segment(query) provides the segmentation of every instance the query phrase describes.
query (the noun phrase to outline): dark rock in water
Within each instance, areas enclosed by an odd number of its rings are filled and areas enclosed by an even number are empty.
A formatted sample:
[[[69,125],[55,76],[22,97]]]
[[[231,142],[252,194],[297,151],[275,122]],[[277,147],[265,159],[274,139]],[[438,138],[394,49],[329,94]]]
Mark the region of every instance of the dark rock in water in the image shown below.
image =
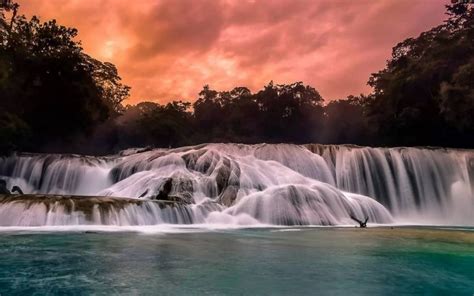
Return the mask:
[[[194,202],[193,194],[194,190],[193,182],[189,179],[180,178],[176,179],[173,180],[177,180],[173,183],[173,190],[170,195],[170,196],[174,196],[179,198],[182,201],[189,204]]]
[[[199,159],[206,151],[205,149],[201,149],[199,150],[190,152],[183,155],[182,154],[182,159],[184,160],[186,167],[190,170],[197,170],[196,166]],[[206,172],[204,171],[200,171],[204,173]]]
[[[195,171],[202,173],[209,176],[213,173],[216,168],[216,166],[219,162],[221,158],[220,154],[214,151],[205,149],[201,149],[199,150],[190,152],[183,155],[182,158],[188,170]]]
[[[134,166],[127,167],[117,166],[111,169],[109,173],[109,178],[115,183],[120,181],[139,171],[138,166],[139,165],[132,165]]]
[[[177,177],[178,178],[169,178],[164,181],[159,190],[157,195],[155,197],[156,200],[170,201],[188,204],[194,203],[193,194],[193,184],[191,180]]]
[[[217,198],[217,202],[223,205],[230,206],[233,204],[237,196],[238,189],[240,186],[240,169],[237,163],[228,157],[223,157],[219,154],[213,151],[209,151],[204,148],[184,154],[182,157],[188,170],[200,172],[208,176],[214,176],[215,185],[217,190],[218,191],[212,190],[208,193],[211,198]],[[189,192],[191,190],[184,190],[185,192]]]
[[[157,195],[156,194],[156,199],[163,200],[168,200],[168,197],[172,189],[172,182],[173,182],[172,178],[168,178],[161,186]]]
[[[24,194],[20,187],[18,186],[13,186],[12,189],[12,193],[16,192],[16,193],[20,194]]]
[[[20,187],[18,186],[13,186],[11,192],[8,190],[6,181],[2,179],[0,179],[0,194],[5,195],[9,195],[15,192],[16,192],[19,194],[24,194]]]
[[[111,169],[109,173],[109,177],[112,182],[115,183],[127,178],[132,175],[138,172],[149,169],[149,166],[152,161],[166,154],[163,152],[157,152],[148,155],[147,157],[144,157],[137,161],[136,160],[136,156],[132,155],[126,158]]]
[[[228,158],[224,158],[221,166],[217,170],[216,178],[215,178],[219,196],[217,200],[220,204],[227,206],[232,206],[237,196],[238,191],[240,187],[240,169],[238,165],[233,161]]]
[[[217,187],[218,193],[220,195],[223,191],[228,185],[229,180],[231,172],[230,164],[228,160],[229,159],[225,159],[222,166],[217,170],[217,173],[215,179]]]
[[[219,197],[217,201],[219,203],[228,207],[229,207],[234,204],[236,197],[237,199],[237,195],[239,188],[240,187],[233,185],[231,185],[225,188],[225,189]]]
[[[145,197],[148,193],[149,190],[147,189],[138,197],[140,198]]]
[[[7,184],[5,180],[1,179],[0,180],[0,194],[4,194],[8,195],[12,193],[7,189]]]
[[[109,177],[112,181],[114,183],[119,182],[121,179],[121,168],[115,167],[111,169],[108,175],[109,175]]]

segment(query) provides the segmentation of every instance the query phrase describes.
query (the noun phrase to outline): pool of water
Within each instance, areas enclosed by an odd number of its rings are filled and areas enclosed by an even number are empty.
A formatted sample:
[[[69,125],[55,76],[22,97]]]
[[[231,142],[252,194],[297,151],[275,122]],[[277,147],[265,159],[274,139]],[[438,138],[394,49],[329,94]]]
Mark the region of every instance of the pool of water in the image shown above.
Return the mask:
[[[210,230],[182,229],[175,233],[107,232],[50,231],[30,232],[22,230],[0,232],[0,295],[46,293],[86,295],[92,294],[189,295],[409,295],[474,295],[474,229],[446,229],[425,227],[363,228],[307,228]]]

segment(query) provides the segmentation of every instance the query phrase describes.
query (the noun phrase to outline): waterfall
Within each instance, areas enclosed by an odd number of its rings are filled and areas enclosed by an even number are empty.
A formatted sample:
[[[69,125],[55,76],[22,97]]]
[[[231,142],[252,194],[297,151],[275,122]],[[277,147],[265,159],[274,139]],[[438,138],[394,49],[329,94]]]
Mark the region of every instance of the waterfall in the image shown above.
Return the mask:
[[[358,193],[372,197],[388,208],[395,217],[415,220],[426,219],[435,222],[474,225],[474,151],[470,150],[437,149],[429,148],[390,148],[386,149],[362,147],[308,145],[308,149],[322,156],[331,168],[335,182],[336,187],[346,191]]]
[[[133,225],[182,224],[283,225],[345,225],[353,223],[350,217],[369,218],[369,223],[424,223],[452,225],[474,225],[474,150],[462,150],[426,148],[375,148],[339,145],[239,144],[204,144],[173,149],[131,150],[107,157],[66,155],[19,154],[0,159],[0,178],[5,179],[8,186],[19,185],[28,195],[15,197],[14,195],[0,199],[0,226],[79,225]],[[173,200],[177,205],[164,205],[156,199]]]
[[[0,198],[0,226],[43,226],[66,225],[116,225],[121,226],[161,224],[165,223],[176,224],[186,224],[205,223],[205,218],[210,212],[220,210],[219,204],[211,203],[189,206],[144,200],[117,198],[91,197],[43,196],[22,196],[18,197],[12,196]]]
[[[113,158],[100,158],[88,156],[70,155],[57,155],[53,154],[49,155],[37,154],[23,154],[20,156],[13,156],[6,158],[0,158],[0,176],[5,177],[10,183],[14,183],[20,186],[30,193],[72,194],[92,194],[97,191],[111,185],[108,175],[110,167],[113,163]]]

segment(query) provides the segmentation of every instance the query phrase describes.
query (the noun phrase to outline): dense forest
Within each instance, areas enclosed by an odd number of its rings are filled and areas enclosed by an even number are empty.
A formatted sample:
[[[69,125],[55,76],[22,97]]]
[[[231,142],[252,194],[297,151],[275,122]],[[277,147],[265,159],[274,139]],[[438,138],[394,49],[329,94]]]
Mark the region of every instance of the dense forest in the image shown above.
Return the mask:
[[[414,38],[409,38],[395,46],[385,68],[369,77],[368,83],[373,89],[373,93],[326,102],[316,89],[301,82],[283,85],[270,82],[257,92],[251,92],[247,87],[237,87],[228,91],[216,91],[206,84],[196,98],[186,98],[194,102],[174,101],[165,105],[149,102],[123,106],[124,100],[128,98],[130,88],[122,83],[114,64],[101,62],[85,54],[76,38],[78,30],[62,26],[53,20],[42,23],[37,16],[29,19],[19,13],[19,5],[6,1],[0,12],[0,155],[17,151],[93,153],[98,154],[112,153],[128,147],[173,147],[207,142],[270,143],[303,143],[354,144],[376,146],[425,146],[474,147],[474,6],[466,1],[455,1],[447,7],[448,21]]]

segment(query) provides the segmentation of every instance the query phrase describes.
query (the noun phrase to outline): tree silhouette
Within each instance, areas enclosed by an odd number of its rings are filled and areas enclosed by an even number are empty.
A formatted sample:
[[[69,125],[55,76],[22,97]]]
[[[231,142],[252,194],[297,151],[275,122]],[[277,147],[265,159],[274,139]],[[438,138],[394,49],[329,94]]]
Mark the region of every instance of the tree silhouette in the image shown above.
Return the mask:
[[[29,19],[19,13],[19,7],[14,1],[0,1],[0,154],[24,150],[50,152],[112,153],[128,147],[172,147],[209,142],[268,143],[318,143],[388,146],[432,145],[437,146],[474,147],[474,5],[464,1],[455,1],[447,7],[448,21],[414,38],[409,38],[396,45],[385,68],[371,75],[368,82],[374,91],[367,96],[351,97],[326,103],[315,88],[300,82],[285,84],[276,84],[272,81],[255,92],[242,86],[229,90],[216,90],[205,84],[192,104],[183,100],[161,104],[154,102],[142,102],[136,105],[122,105],[129,94],[130,88],[122,83],[115,65],[97,60],[83,52],[80,42],[76,41],[78,30],[60,25],[54,20],[42,22],[36,17]]]

